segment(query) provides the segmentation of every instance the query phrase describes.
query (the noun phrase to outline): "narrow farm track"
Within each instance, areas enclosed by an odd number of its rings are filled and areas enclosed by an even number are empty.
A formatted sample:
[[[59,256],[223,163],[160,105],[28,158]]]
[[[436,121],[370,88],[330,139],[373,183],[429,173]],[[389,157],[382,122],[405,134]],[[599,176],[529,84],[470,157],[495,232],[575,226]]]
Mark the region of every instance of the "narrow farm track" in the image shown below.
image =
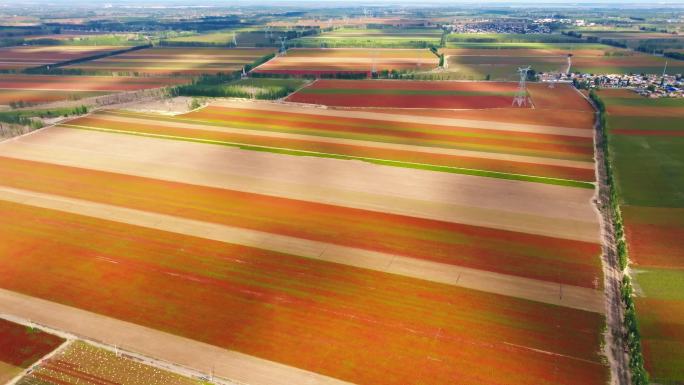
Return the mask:
[[[0,200],[56,210],[165,231],[279,252],[320,260],[410,277],[472,289],[566,307],[600,313],[604,311],[602,291],[580,287],[513,276],[384,253],[268,233],[160,214],[52,195],[22,190],[0,187]]]
[[[4,142],[0,147],[3,156],[145,177],[337,205],[346,207],[377,211],[561,238],[598,243],[598,224],[596,216],[588,203],[593,195],[593,190],[549,185],[389,167],[379,167],[362,163],[321,158],[291,157],[283,163],[283,155],[244,151],[225,147],[128,136],[52,127],[35,134]],[[197,154],[191,158],[183,155],[189,153]]]
[[[142,326],[18,293],[0,289],[0,312],[31,320],[55,329],[110,345],[115,345],[123,349],[205,372],[213,370],[215,375],[241,384],[258,385],[289,385],[296,384],[319,385],[351,385],[346,382],[304,370],[232,351]]]

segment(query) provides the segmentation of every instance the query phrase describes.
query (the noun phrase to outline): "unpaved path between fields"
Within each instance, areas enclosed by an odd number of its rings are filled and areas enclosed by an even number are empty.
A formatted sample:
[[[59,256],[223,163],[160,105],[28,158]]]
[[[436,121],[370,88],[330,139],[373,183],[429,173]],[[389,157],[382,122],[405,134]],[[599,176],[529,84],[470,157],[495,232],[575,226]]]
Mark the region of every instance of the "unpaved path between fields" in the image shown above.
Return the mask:
[[[599,243],[598,220],[590,204],[594,190],[551,185],[374,165],[363,162],[309,157],[301,157],[241,150],[228,147],[62,128],[52,127],[34,134],[16,138],[0,143],[0,155],[10,157],[199,185],[221,188],[355,208],[554,237]]]
[[[0,187],[0,200],[60,211],[202,238],[247,246],[378,271],[405,276],[508,296],[600,313],[604,310],[602,292],[586,288],[502,274],[402,256],[281,235],[154,213],[83,200],[4,187]]]
[[[215,375],[239,383],[253,385],[350,385],[350,383],[308,371],[221,348],[208,344],[82,310],[18,293],[0,289],[0,312],[27,319],[40,324],[78,336],[110,345],[115,345],[127,350],[147,356],[152,357],[207,373],[213,368]]]
[[[603,133],[599,121],[598,109],[592,101],[578,91],[580,95],[588,101],[596,111],[596,120],[594,128],[595,136],[594,140],[595,146],[596,171],[598,187],[594,201],[594,206],[600,219],[602,247],[602,262],[604,278],[604,298],[607,329],[604,334],[605,344],[604,353],[610,365],[611,379],[611,385],[627,385],[631,384],[629,361],[624,334],[623,320],[624,320],[623,305],[621,297],[621,284],[623,274],[620,270],[618,259],[614,224],[611,207],[610,187],[607,182],[607,174],[603,141]]]
[[[466,157],[528,163],[585,169],[594,169],[594,163],[590,162],[529,156],[500,153],[466,150],[438,147],[413,145],[385,142],[338,138],[334,138],[323,136],[287,133],[272,131],[249,129],[181,122],[161,121],[156,121],[151,117],[143,118],[106,114],[98,114],[91,117],[108,121],[135,124],[161,125],[167,127],[220,132],[265,137],[309,141],[386,149]]]
[[[592,138],[593,132],[584,128],[574,128],[503,122],[422,116],[399,115],[387,113],[330,109],[314,105],[306,106],[302,104],[285,102],[275,103],[248,101],[215,101],[212,106],[270,111],[286,113],[296,113],[335,117],[379,120],[448,126],[489,130],[537,133]]]

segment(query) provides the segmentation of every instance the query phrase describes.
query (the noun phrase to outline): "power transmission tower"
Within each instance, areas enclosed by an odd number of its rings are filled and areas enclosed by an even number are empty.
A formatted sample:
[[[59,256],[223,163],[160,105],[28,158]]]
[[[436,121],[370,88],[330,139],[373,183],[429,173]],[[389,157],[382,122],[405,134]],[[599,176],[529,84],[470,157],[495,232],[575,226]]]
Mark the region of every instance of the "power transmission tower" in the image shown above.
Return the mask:
[[[572,64],[572,54],[568,54],[567,57],[567,62],[566,75],[570,74],[570,72]]]
[[[232,42],[234,47],[237,47],[236,33],[233,33],[232,38]]]
[[[279,38],[281,42],[280,53],[282,56],[286,55],[286,44],[285,46],[286,37],[284,36],[280,36]]]
[[[527,106],[527,94],[526,83],[528,71],[532,68],[529,66],[523,67],[518,68],[518,70],[520,77],[518,89],[513,100],[512,105],[519,107]]]

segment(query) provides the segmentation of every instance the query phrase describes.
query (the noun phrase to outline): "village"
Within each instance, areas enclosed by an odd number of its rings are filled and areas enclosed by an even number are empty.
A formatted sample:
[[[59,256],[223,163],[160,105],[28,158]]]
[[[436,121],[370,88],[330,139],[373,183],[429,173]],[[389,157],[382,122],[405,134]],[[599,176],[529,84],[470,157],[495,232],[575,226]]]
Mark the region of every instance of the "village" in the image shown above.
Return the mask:
[[[645,97],[654,98],[680,98],[684,97],[684,76],[680,74],[610,74],[564,73],[561,74],[548,72],[539,75],[539,81],[552,84],[555,83],[573,83],[576,88],[583,89],[606,88],[620,88],[629,89]]]

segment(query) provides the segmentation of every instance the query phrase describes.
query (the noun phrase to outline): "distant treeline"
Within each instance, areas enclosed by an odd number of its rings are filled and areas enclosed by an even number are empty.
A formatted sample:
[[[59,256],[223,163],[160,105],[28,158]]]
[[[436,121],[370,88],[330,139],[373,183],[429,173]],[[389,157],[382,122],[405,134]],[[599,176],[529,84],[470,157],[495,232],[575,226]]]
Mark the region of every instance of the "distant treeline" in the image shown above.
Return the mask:
[[[144,18],[122,21],[109,19],[105,20],[91,20],[83,24],[77,25],[54,23],[45,23],[49,27],[66,28],[71,30],[80,31],[130,32],[169,31],[196,31],[201,32],[217,30],[224,30],[230,28],[243,28],[252,26],[254,23],[246,22],[238,15],[229,15],[225,16],[207,16],[196,19],[167,20],[151,18]]]
[[[680,52],[664,52],[664,56],[678,60],[684,60],[684,53]]]

